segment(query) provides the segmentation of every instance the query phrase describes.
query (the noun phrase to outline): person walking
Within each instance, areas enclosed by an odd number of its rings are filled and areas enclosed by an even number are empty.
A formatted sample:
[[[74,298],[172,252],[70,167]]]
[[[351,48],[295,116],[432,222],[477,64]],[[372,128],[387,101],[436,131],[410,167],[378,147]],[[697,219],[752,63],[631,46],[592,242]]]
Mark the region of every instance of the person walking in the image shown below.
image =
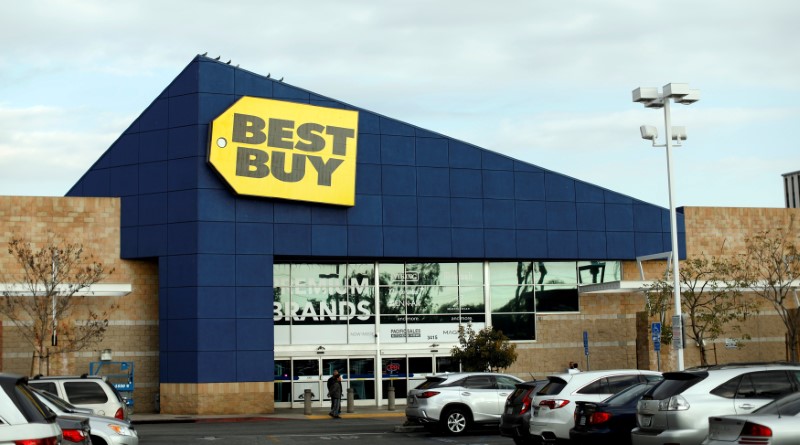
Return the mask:
[[[327,381],[328,394],[331,399],[331,408],[329,415],[334,418],[341,418],[340,413],[341,408],[342,386],[342,380],[338,370],[334,370],[332,376]]]

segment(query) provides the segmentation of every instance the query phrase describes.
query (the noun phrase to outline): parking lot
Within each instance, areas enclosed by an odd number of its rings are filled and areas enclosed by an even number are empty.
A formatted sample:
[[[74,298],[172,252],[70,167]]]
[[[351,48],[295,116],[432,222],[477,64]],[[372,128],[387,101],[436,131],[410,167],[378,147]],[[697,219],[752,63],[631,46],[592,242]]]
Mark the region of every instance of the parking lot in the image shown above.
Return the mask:
[[[268,418],[236,420],[232,419],[207,420],[190,423],[176,423],[168,422],[137,425],[141,445],[168,445],[218,443],[229,445],[262,444],[301,445],[307,444],[332,443],[344,444],[368,441],[372,445],[402,445],[406,444],[455,445],[486,445],[513,444],[512,440],[500,436],[494,429],[477,431],[456,438],[440,435],[435,435],[419,429],[404,429],[401,433],[394,430],[403,424],[404,417],[372,417],[344,418],[339,420],[329,419],[310,419]]]

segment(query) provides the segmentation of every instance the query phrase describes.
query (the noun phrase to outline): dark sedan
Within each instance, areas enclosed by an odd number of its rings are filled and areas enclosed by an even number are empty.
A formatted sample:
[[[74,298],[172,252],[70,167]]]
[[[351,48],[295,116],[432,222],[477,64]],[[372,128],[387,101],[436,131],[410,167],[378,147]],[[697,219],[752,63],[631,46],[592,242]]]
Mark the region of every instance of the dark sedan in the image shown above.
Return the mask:
[[[532,440],[529,431],[529,425],[531,410],[531,404],[534,396],[544,385],[548,383],[548,379],[544,379],[515,384],[517,389],[507,398],[503,413],[501,417],[500,430],[501,435],[507,437],[511,437],[517,445],[530,444]]]
[[[575,425],[570,431],[570,439],[572,443],[580,445],[603,444],[631,444],[631,431],[636,425],[636,414],[637,404],[647,390],[653,387],[657,382],[635,384],[601,402],[576,402],[575,415]]]

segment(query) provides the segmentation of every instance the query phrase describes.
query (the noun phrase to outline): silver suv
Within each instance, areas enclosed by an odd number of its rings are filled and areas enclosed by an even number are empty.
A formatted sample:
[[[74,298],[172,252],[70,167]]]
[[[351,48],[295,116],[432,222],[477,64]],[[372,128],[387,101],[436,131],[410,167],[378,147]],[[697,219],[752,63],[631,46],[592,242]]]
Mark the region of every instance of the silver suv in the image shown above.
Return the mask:
[[[756,409],[786,394],[800,390],[800,366],[784,364],[761,364],[734,364],[691,369],[686,371],[665,373],[663,381],[645,394],[637,406],[637,426],[631,433],[633,445],[644,445],[670,443],[700,444],[708,433],[708,417],[751,413]]]
[[[474,424],[498,424],[507,398],[522,380],[510,375],[480,372],[481,373],[457,373],[432,376],[416,388],[409,391],[405,413],[409,421],[429,427],[438,427],[450,434],[461,434]]]
[[[96,414],[116,418],[122,420],[129,420],[129,413],[124,399],[114,386],[101,376],[89,376],[85,374],[80,376],[36,376],[29,380],[28,384],[33,387],[50,393],[74,405],[92,409]]]

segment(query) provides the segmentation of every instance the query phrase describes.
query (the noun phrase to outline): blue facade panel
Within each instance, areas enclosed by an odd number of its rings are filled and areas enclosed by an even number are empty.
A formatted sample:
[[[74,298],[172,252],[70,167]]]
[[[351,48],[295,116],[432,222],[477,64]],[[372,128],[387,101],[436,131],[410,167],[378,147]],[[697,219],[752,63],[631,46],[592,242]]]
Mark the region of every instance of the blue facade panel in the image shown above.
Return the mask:
[[[358,149],[355,207],[342,207],[237,196],[206,161],[210,121],[244,95],[352,109],[341,102],[198,55],[71,189],[70,196],[121,196],[121,251],[124,258],[159,258],[160,377],[162,383],[198,383],[273,380],[273,264],[276,257],[343,259],[353,257],[365,262],[390,258],[400,261],[449,260],[632,260],[637,256],[670,250],[669,217],[667,210],[541,168],[365,110],[359,110]],[[678,215],[681,247],[685,245],[683,215]]]

